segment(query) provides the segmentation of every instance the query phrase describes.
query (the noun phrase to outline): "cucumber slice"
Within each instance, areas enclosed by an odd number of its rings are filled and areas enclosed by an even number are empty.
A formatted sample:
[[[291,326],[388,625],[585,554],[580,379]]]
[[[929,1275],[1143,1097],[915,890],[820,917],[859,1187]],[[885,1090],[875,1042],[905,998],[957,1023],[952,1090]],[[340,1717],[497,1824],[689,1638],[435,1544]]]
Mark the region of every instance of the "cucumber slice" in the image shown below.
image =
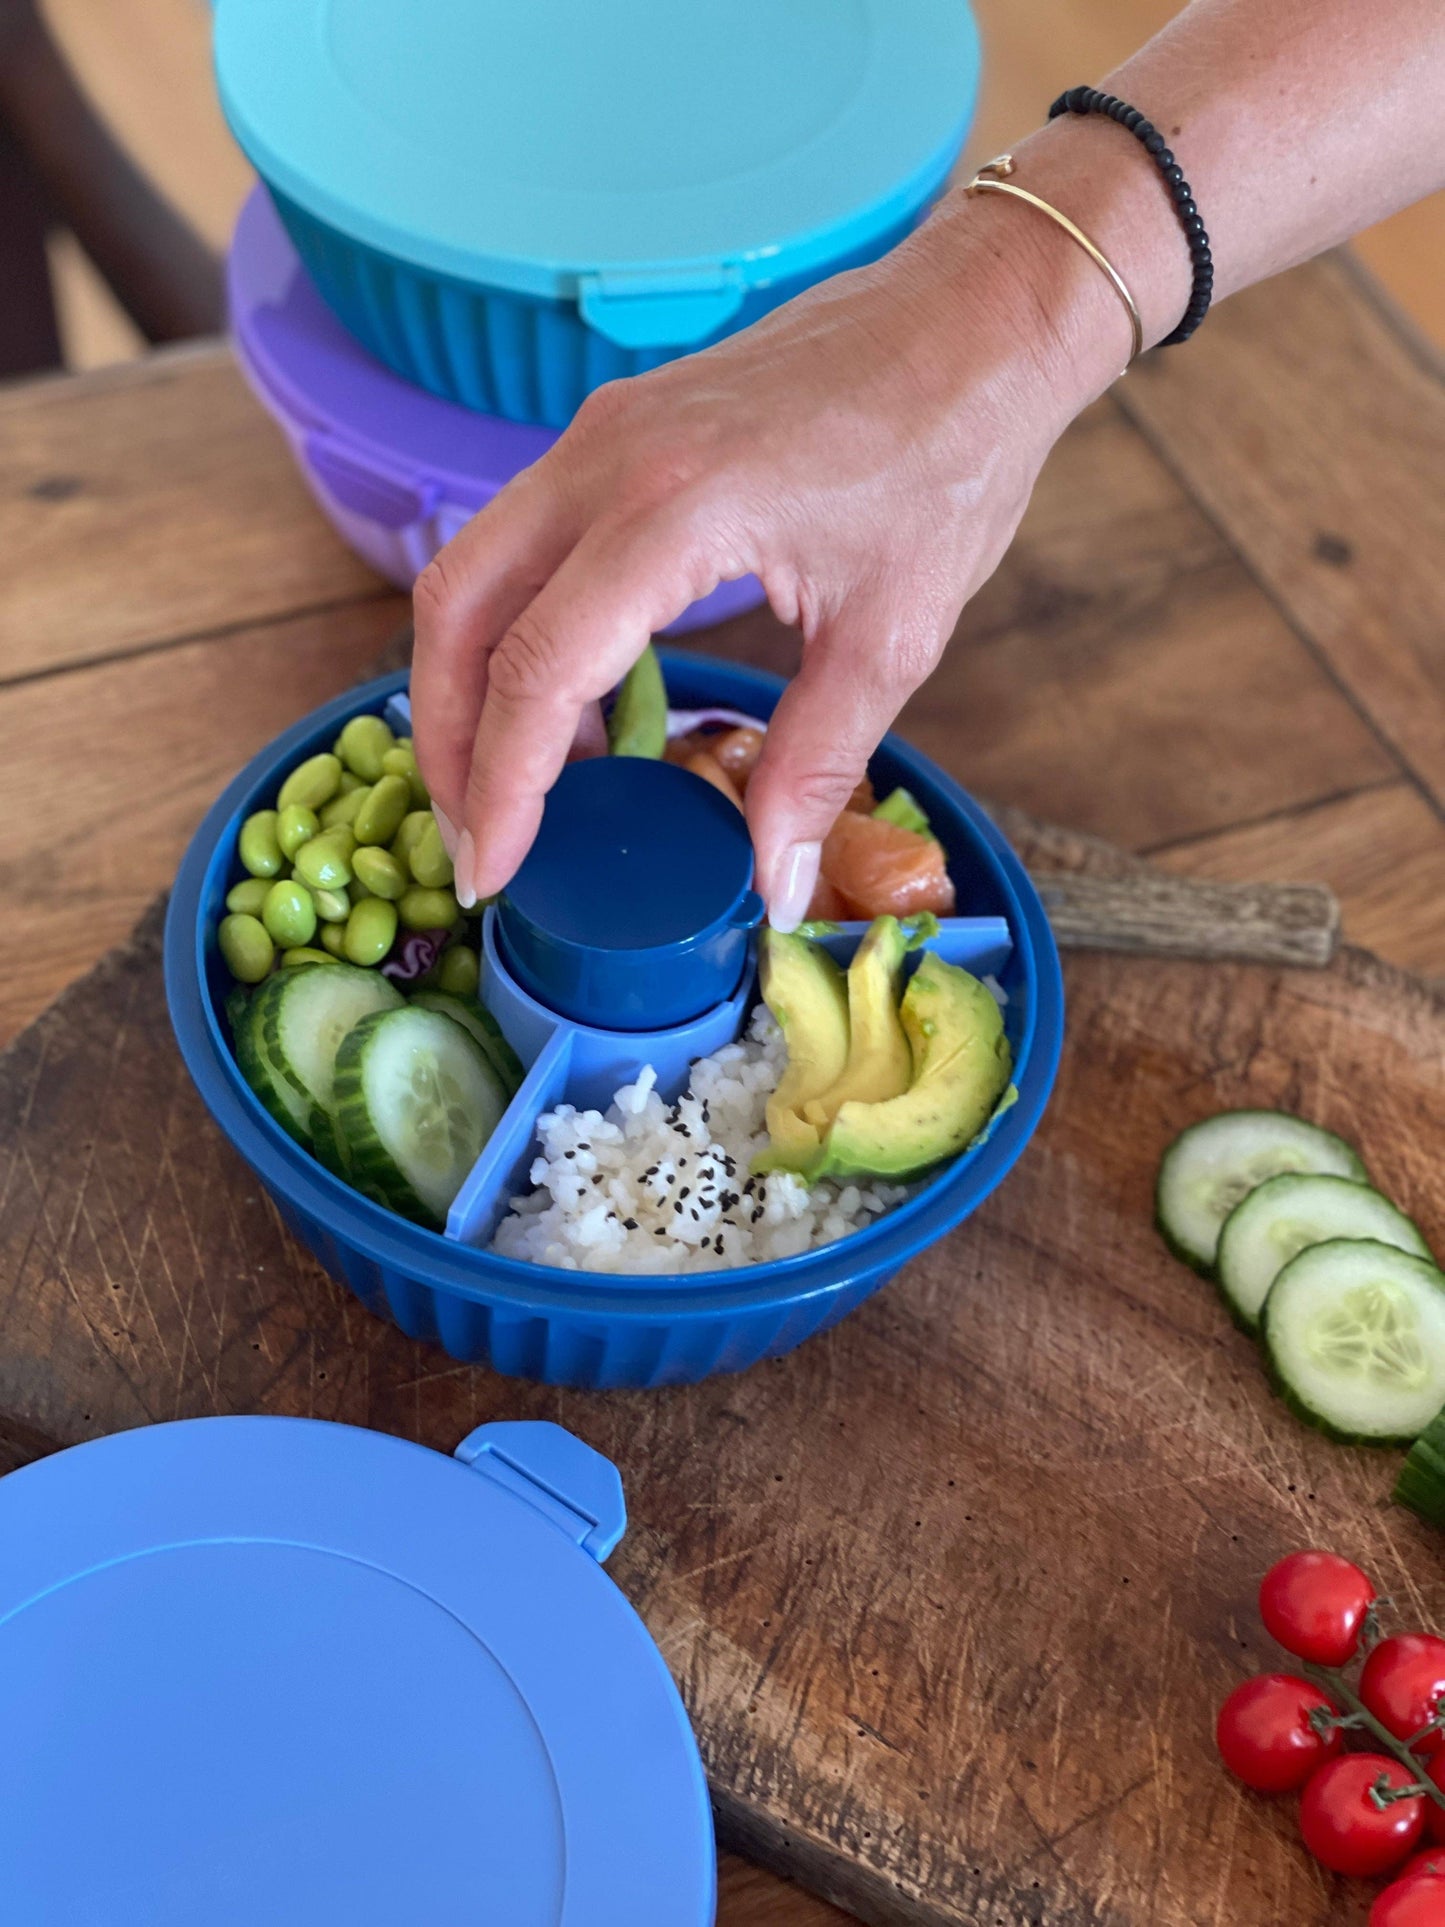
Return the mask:
[[[1220,1229],[1234,1207],[1263,1181],[1284,1173],[1316,1173],[1367,1182],[1364,1166],[1352,1147],[1332,1134],[1286,1113],[1242,1110],[1219,1114],[1187,1129],[1173,1142],[1161,1162],[1156,1189],[1156,1224],[1174,1255],[1209,1276],[1214,1265]]]
[[[350,1182],[350,1171],[345,1143],[332,1112],[316,1104],[310,1107],[309,1120],[312,1148],[319,1162],[334,1175],[346,1181]]]
[[[283,976],[270,977],[255,994],[244,1011],[232,1011],[233,1033],[237,1058],[243,1077],[266,1109],[286,1133],[307,1149],[312,1149],[311,1116],[313,1107],[309,1099],[281,1074],[267,1048],[265,1036],[266,1011],[283,987]]]
[[[423,1223],[443,1228],[448,1208],[505,1110],[509,1097],[492,1063],[467,1029],[443,1012],[413,1006],[367,1016],[344,1037],[337,1059],[333,1113],[343,1144],[351,1183],[375,1201]]]
[[[1346,1442],[1407,1443],[1418,1437],[1445,1406],[1445,1277],[1432,1263],[1377,1241],[1338,1240],[1307,1248],[1279,1273],[1266,1298],[1262,1321],[1264,1344],[1280,1390],[1299,1416]]]
[[[520,1087],[525,1073],[521,1062],[489,1010],[478,1001],[435,989],[423,989],[412,993],[409,1001],[412,1005],[439,1011],[461,1024],[477,1042],[491,1062],[505,1088],[509,1099]]]
[[[1412,1446],[1402,1468],[1393,1493],[1393,1499],[1433,1526],[1445,1528],[1445,1411],[1434,1419]]]
[[[1265,1181],[1233,1209],[1220,1234],[1215,1269],[1222,1294],[1236,1320],[1245,1331],[1256,1332],[1266,1295],[1278,1272],[1304,1249],[1337,1239],[1374,1240],[1433,1262],[1429,1247],[1413,1222],[1370,1186],[1351,1179],[1330,1176],[1285,1174]]]
[[[306,1102],[308,1118],[311,1105],[330,1110],[337,1050],[343,1038],[364,1016],[401,1007],[404,1000],[395,985],[377,971],[338,963],[326,967],[314,966],[284,972],[275,980],[276,989],[263,1000],[263,1035],[266,1052],[278,1072]]]

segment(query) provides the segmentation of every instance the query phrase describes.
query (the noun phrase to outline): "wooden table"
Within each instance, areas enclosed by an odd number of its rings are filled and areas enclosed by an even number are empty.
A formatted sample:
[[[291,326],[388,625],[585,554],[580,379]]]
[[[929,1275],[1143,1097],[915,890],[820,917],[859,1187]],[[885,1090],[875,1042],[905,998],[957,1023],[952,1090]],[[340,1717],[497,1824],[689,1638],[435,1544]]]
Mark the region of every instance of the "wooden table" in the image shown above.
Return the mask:
[[[1425,973],[1445,976],[1445,414],[1439,369],[1390,322],[1344,264],[1329,261],[1228,305],[1185,355],[1154,357],[1076,426],[1052,459],[1010,558],[968,611],[947,668],[904,718],[907,733],[986,793],[1106,836],[1190,875],[1323,878],[1340,892],[1350,938]],[[403,619],[406,608],[329,535],[221,348],[205,345],[100,375],[0,392],[0,741],[0,864],[11,908],[0,934],[0,1038],[8,1038],[115,941],[172,873],[187,835],[226,776],[277,728],[360,673]],[[725,1865],[723,1922],[799,1926],[840,1918],[823,1905],[732,1861]],[[769,618],[736,623],[718,643],[743,658],[777,651]]]

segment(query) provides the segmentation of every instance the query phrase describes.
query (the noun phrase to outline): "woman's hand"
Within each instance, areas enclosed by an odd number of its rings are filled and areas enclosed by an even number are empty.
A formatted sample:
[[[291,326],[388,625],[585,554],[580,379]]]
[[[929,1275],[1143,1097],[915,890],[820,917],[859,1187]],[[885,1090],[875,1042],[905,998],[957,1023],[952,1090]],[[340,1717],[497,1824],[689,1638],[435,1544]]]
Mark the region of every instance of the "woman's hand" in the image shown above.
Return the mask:
[[[595,393],[551,452],[509,486],[439,556],[417,583],[413,721],[421,766],[454,846],[459,893],[487,896],[505,885],[531,845],[547,792],[595,705],[623,676],[651,636],[721,581],[755,573],[778,617],[803,631],[802,665],[777,709],[746,799],[761,883],[774,923],[788,929],[804,914],[817,874],[819,846],[900,707],[934,668],[965,601],[995,567],[1013,535],[1047,450],[1072,415],[1121,365],[1122,318],[1104,314],[1102,355],[1077,356],[1046,320],[1030,279],[1051,244],[1043,224],[1011,223],[1007,237],[985,203],[954,198],[915,237],[878,266],[835,278],[713,349]]]

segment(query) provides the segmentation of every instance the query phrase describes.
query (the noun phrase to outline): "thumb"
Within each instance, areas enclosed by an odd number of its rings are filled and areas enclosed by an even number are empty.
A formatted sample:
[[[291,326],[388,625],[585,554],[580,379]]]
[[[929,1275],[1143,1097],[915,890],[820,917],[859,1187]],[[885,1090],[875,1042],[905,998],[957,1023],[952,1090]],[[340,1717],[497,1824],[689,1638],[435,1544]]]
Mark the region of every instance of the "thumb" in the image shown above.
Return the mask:
[[[902,706],[935,665],[944,642],[937,634],[901,628],[896,615],[881,617],[874,598],[855,597],[833,624],[806,645],[802,665],[776,707],[758,763],[749,782],[746,807],[756,855],[759,883],[774,929],[791,930],[804,918],[818,877],[823,842],[866,772],[868,762]]]

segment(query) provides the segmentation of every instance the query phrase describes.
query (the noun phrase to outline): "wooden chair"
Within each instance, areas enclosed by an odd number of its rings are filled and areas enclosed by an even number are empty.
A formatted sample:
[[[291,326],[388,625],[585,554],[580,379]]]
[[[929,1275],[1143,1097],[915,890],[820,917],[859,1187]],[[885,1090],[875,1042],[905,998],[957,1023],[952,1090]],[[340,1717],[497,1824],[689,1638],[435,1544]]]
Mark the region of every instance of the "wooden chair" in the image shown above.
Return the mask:
[[[154,188],[111,134],[80,88],[40,14],[37,0],[0,0],[0,379],[60,366],[62,356],[45,246],[47,231],[68,226],[144,337],[154,344],[217,331],[223,323],[221,264]]]

